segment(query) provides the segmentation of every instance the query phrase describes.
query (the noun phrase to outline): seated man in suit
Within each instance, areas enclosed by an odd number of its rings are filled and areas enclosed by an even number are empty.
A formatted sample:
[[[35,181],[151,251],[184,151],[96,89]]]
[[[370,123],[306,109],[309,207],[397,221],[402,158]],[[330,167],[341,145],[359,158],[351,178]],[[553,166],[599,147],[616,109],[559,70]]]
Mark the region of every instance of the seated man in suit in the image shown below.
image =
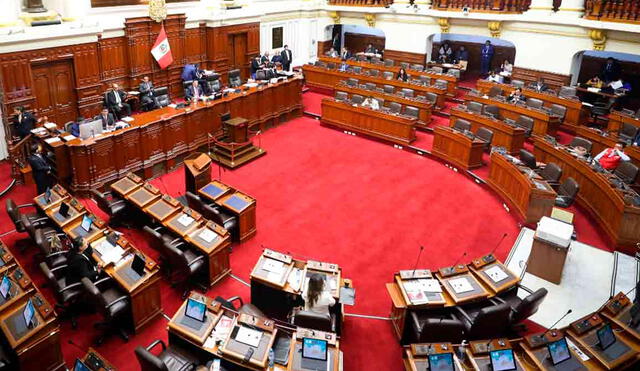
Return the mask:
[[[202,89],[199,85],[198,81],[194,80],[187,90],[187,94],[186,98],[188,101],[195,102],[200,99],[204,98],[204,94]]]
[[[274,66],[279,63],[280,64],[284,63],[283,62],[283,59],[281,54],[274,50],[273,55],[272,59],[271,57],[271,62]]]
[[[543,92],[547,90],[548,90],[548,86],[545,84],[544,79],[545,78],[539,77],[538,81],[537,82],[530,85],[531,86],[529,87],[538,92]]]
[[[336,50],[332,47],[333,48],[330,48],[328,52],[325,54],[329,57],[331,57],[333,58],[338,56],[338,54]]]
[[[630,161],[630,157],[624,153],[624,147],[627,145],[623,142],[617,142],[613,148],[608,148],[599,153],[592,161],[599,163],[602,168],[612,171],[617,168],[621,161]]]
[[[339,69],[340,72],[346,72],[349,67],[350,66],[346,63],[346,59],[343,58],[341,61],[341,63]]]
[[[68,262],[68,266],[66,276],[66,281],[71,283],[80,282],[82,278],[87,278],[93,281],[97,280],[101,272],[101,267],[94,260],[92,254],[92,248],[89,244],[81,253],[80,251],[84,244],[82,237],[77,237],[72,242],[72,246],[69,250],[67,258]]]
[[[373,46],[372,44],[368,44],[364,52],[365,53],[369,53],[376,54],[377,52],[377,50]]]
[[[120,89],[117,83],[114,83],[111,89],[106,92],[105,97],[105,103],[108,109],[116,114],[120,118],[131,115],[131,108],[129,104],[125,102],[127,94],[123,91],[125,90]]]
[[[345,47],[343,47],[340,56],[341,58],[346,60],[352,57],[352,55],[350,51]]]
[[[140,102],[143,108],[143,110],[148,111],[156,108],[156,106],[153,97],[153,91],[154,87],[148,76],[144,76],[142,81],[139,86],[140,98]]]
[[[103,130],[109,128],[107,127],[111,127],[115,126],[116,122],[115,118],[114,118],[113,114],[109,113],[109,111],[107,108],[103,108],[100,115],[96,116],[95,119],[98,120],[98,119],[102,121],[102,124]]]
[[[257,56],[251,60],[250,70],[251,78],[254,79],[255,79],[257,70],[258,70],[263,67],[262,63],[261,62],[261,57],[259,56]]]
[[[24,107],[20,106],[14,107],[14,117],[13,121],[16,133],[20,138],[26,137],[30,132],[38,121],[34,115],[30,112],[26,111]]]
[[[508,96],[507,100],[511,103],[525,102],[526,98],[525,97],[522,93],[522,89],[518,87]]]

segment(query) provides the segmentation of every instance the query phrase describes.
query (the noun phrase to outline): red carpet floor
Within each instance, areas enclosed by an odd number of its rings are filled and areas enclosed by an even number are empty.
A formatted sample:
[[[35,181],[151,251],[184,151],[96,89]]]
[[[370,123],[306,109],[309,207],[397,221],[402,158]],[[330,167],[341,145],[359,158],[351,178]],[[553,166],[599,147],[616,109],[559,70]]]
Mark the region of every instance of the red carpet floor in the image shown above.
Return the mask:
[[[318,121],[304,117],[267,131],[262,135],[262,146],[268,151],[267,155],[234,171],[224,171],[221,180],[257,198],[258,234],[247,243],[234,247],[231,259],[233,274],[246,281],[264,246],[292,254],[297,257],[333,262],[341,266],[345,277],[352,278],[357,292],[356,306],[346,308],[347,313],[388,317],[390,300],[384,286],[396,271],[413,267],[420,243],[426,247],[419,266],[432,269],[451,264],[465,251],[471,257],[488,252],[505,231],[509,236],[497,251],[497,257],[504,259],[520,231],[514,219],[504,211],[498,198],[469,179],[428,158],[395,149],[391,146],[356,136],[345,135],[340,131],[320,126]],[[402,370],[401,352],[389,321],[347,316],[341,345],[344,352],[346,370]],[[146,346],[156,338],[167,340],[166,320],[162,318],[126,343],[117,337],[112,337],[97,349],[121,370],[138,370],[132,350],[138,345]],[[67,322],[63,322],[63,339],[72,338],[75,343],[62,345],[67,366],[89,347],[97,334],[90,326],[99,318],[95,315],[83,315],[79,321],[81,330],[73,331]],[[229,276],[207,292],[212,297],[239,295],[249,302],[249,287]],[[14,232],[2,237],[37,284],[42,284],[43,276],[32,262],[33,249],[21,256],[13,247],[16,240],[25,237]],[[180,169],[153,181],[160,189],[175,196],[182,194],[184,189],[183,173]],[[178,292],[163,281],[162,294],[163,312],[171,317],[181,303]],[[122,230],[134,244],[152,256],[156,256],[141,232]],[[29,201],[35,195],[35,187],[20,186],[7,195],[21,203]],[[0,215],[0,233],[10,232],[13,228],[4,209]],[[305,110],[318,105],[319,97],[304,93]],[[594,227],[585,218],[575,222],[580,230]],[[0,178],[9,178],[7,164],[1,166]],[[49,289],[44,288],[45,295],[53,301]],[[91,201],[86,201],[88,208],[97,209]],[[605,247],[603,242],[594,246]]]

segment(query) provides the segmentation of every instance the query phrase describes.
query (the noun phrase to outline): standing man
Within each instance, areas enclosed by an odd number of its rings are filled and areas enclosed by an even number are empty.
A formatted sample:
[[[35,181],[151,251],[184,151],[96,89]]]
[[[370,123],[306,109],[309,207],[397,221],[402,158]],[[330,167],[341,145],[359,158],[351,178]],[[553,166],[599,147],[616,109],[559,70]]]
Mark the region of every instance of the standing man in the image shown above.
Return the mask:
[[[117,83],[114,83],[111,90],[106,93],[106,105],[109,110],[116,113],[119,119],[120,118],[131,115],[131,108],[129,104],[125,102],[126,97],[126,93],[121,89],[119,87]]]
[[[494,53],[494,47],[488,39],[485,44],[481,50],[481,75],[487,75],[490,69],[491,63],[492,58]]]
[[[292,61],[292,53],[290,49],[289,50],[288,45],[284,45],[284,48],[281,54],[283,69],[285,71],[290,71],[290,69]]]
[[[44,151],[41,145],[36,144],[32,146],[32,154],[28,157],[28,161],[31,167],[32,175],[37,188],[37,194],[41,194],[45,192],[51,185],[50,178],[51,170],[51,166],[49,165],[44,157]]]
[[[351,52],[345,47],[343,47],[342,50],[341,55],[341,59],[347,60],[351,58],[352,56]]]
[[[37,121],[33,114],[25,110],[23,106],[18,106],[14,108],[14,114],[15,116],[13,121],[17,133],[20,138],[27,137]]]
[[[604,65],[601,73],[602,79],[606,84],[617,79],[620,72],[620,66],[618,62],[613,58],[609,57]]]
[[[139,86],[140,97],[140,101],[144,110],[147,111],[151,110],[155,108],[155,104],[153,98],[153,89],[154,87],[148,76],[144,76],[142,81]]]
[[[102,121],[102,125],[103,129],[107,129],[109,127],[115,126],[115,121],[116,121],[113,115],[114,114],[109,113],[109,111],[107,108],[103,108],[100,115],[95,118],[96,120],[100,119]]]

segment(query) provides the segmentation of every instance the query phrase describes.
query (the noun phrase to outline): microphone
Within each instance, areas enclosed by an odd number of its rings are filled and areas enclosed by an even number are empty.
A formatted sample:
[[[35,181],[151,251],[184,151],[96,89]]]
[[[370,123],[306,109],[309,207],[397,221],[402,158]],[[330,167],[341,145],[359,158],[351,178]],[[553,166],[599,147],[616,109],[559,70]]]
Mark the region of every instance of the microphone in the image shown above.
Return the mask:
[[[415,264],[414,267],[412,274],[412,278],[415,278],[415,272],[417,268],[418,263],[423,250],[424,250],[424,246],[422,245],[420,245],[420,248],[418,256]]]
[[[505,233],[504,233],[502,237],[489,254],[482,258],[485,263],[490,263],[496,260],[494,253],[503,241],[507,236],[509,234]]]
[[[550,331],[561,321],[568,315],[572,313],[572,309],[569,309],[563,316],[545,331],[541,334],[539,335],[535,335],[531,337],[532,343],[534,343],[534,346],[539,344],[540,343],[544,342],[545,338],[545,335]]]
[[[449,266],[449,273],[453,273],[455,271],[456,267],[462,258],[464,258],[467,254],[466,250],[455,262],[450,268]]]

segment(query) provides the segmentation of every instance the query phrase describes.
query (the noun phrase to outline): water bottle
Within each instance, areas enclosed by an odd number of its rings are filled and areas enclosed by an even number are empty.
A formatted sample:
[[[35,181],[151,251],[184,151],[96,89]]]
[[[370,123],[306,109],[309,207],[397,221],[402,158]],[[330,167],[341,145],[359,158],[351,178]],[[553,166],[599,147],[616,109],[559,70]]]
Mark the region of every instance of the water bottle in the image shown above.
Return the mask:
[[[274,352],[272,348],[269,349],[268,362],[269,370],[273,370],[274,368],[275,356]]]
[[[466,357],[466,353],[467,343],[464,339],[458,348],[458,352],[457,356],[461,363],[465,363]]]

